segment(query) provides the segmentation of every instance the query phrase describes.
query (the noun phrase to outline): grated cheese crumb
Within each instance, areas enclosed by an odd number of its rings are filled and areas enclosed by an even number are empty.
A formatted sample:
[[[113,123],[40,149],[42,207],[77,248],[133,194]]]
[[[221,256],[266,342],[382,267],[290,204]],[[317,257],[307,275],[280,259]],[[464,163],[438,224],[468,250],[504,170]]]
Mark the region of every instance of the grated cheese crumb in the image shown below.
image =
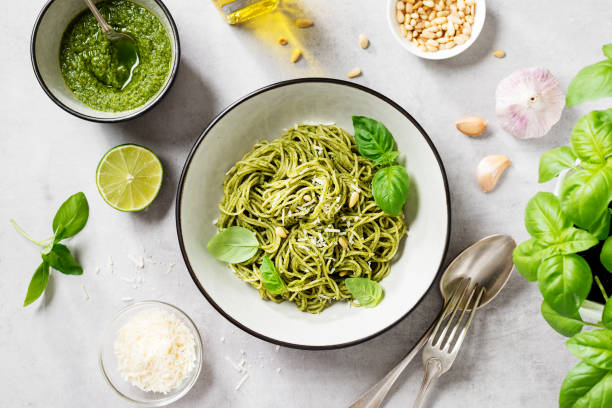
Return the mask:
[[[143,257],[138,258],[138,259],[131,255],[128,255],[128,257],[135,265],[138,269],[142,269],[144,266],[144,261]]]
[[[90,298],[88,293],[84,285],[82,284],[81,283],[81,288],[83,292],[85,300],[89,300]]]
[[[248,379],[249,375],[247,372],[237,384],[235,387],[235,391],[238,391],[245,382]]]
[[[121,300],[124,302],[130,302],[134,300],[132,297],[123,297]]]

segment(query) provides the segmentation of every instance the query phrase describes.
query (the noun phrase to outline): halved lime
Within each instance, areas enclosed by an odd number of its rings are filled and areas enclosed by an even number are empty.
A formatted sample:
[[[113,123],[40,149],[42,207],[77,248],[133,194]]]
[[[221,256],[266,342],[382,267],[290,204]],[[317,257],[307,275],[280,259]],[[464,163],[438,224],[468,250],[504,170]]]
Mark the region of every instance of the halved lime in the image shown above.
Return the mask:
[[[108,204],[117,210],[130,212],[143,210],[153,202],[161,187],[163,175],[162,165],[158,157],[150,150],[141,146],[132,144],[125,144],[114,147],[105,154],[98,165],[96,173],[96,184],[101,195]]]

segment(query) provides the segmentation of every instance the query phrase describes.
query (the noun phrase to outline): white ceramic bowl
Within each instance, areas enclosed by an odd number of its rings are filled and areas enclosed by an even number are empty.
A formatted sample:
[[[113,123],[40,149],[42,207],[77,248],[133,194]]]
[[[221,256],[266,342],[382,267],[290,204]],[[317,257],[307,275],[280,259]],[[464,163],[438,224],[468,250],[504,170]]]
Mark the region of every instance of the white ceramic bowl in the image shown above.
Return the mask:
[[[461,53],[471,46],[476,40],[480,34],[485,21],[486,11],[486,0],[476,0],[475,18],[471,35],[466,43],[459,45],[447,50],[442,50],[435,52],[424,52],[420,50],[409,40],[402,36],[399,25],[396,20],[396,6],[397,0],[387,0],[388,18],[388,25],[393,35],[400,44],[407,50],[421,58],[435,60],[440,60],[453,57]]]
[[[309,78],[276,83],[244,97],[217,116],[200,137],[189,154],[178,187],[176,210],[178,237],[185,262],[197,286],[216,309],[237,326],[258,337],[283,346],[313,349],[337,348],[362,342],[393,326],[413,309],[431,286],[443,262],[449,239],[450,206],[447,182],[441,161],[430,139],[416,121],[398,105],[377,92],[352,83],[331,79]],[[218,232],[212,221],[218,217],[218,205],[223,195],[222,186],[225,174],[257,141],[276,139],[286,129],[299,122],[334,123],[353,133],[352,115],[368,116],[383,122],[393,134],[411,179],[411,189],[405,211],[410,231],[401,246],[390,273],[381,283],[385,291],[385,299],[376,308],[348,308],[346,302],[333,305],[317,315],[302,312],[291,302],[277,303],[261,300],[257,291],[236,277],[227,266],[213,258],[206,249],[206,243]]]
[[[128,120],[139,116],[159,102],[173,83],[177,72],[180,58],[180,49],[178,31],[170,12],[160,0],[130,0],[149,10],[159,19],[169,36],[173,54],[170,71],[165,83],[155,96],[144,104],[131,110],[118,112],[103,112],[92,108],[78,100],[64,82],[59,63],[59,53],[61,40],[64,32],[69,24],[76,16],[87,8],[83,0],[49,0],[38,15],[34,27],[31,40],[31,57],[35,75],[46,94],[60,107],[66,111],[80,118],[97,122],[116,122]],[[93,1],[97,3],[103,0]]]
[[[176,307],[160,301],[142,301],[130,305],[122,309],[106,328],[101,341],[99,353],[99,364],[103,377],[109,385],[118,395],[131,402],[142,406],[155,407],[165,406],[178,400],[188,393],[195,383],[201,371],[203,347],[200,334],[191,319],[182,311]],[[157,392],[146,392],[126,381],[122,377],[114,351],[114,344],[119,330],[129,321],[141,312],[148,310],[158,310],[162,310],[173,315],[186,325],[194,338],[196,359],[195,365],[188,377],[183,380],[178,387],[165,394]]]

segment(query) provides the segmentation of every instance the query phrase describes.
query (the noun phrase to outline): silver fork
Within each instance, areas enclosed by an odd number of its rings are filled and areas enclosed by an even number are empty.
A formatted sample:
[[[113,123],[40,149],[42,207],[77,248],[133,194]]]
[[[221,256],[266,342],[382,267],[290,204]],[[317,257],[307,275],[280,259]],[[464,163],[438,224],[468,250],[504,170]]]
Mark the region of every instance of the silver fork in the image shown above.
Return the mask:
[[[470,291],[470,280],[468,279],[458,284],[455,292],[452,297],[452,301],[447,305],[423,349],[422,357],[425,373],[421,387],[413,408],[420,408],[424,402],[427,393],[431,386],[439,377],[450,369],[464,340],[480,301],[485,291],[484,287],[479,288],[476,283]],[[461,314],[447,337],[446,335],[459,309],[461,309]],[[445,318],[450,315],[439,337],[438,332]],[[466,310],[470,310],[467,321],[463,324]],[[471,308],[470,304],[477,291],[478,295]],[[469,291],[469,297],[465,297]]]

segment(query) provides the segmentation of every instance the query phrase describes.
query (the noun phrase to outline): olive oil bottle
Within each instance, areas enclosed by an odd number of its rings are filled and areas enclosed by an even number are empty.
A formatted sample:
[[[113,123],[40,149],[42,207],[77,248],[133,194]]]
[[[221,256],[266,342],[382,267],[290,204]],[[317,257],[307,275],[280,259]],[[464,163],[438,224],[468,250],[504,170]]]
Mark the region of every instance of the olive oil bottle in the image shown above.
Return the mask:
[[[278,5],[280,0],[213,0],[229,24],[238,24],[260,15],[274,10]]]

